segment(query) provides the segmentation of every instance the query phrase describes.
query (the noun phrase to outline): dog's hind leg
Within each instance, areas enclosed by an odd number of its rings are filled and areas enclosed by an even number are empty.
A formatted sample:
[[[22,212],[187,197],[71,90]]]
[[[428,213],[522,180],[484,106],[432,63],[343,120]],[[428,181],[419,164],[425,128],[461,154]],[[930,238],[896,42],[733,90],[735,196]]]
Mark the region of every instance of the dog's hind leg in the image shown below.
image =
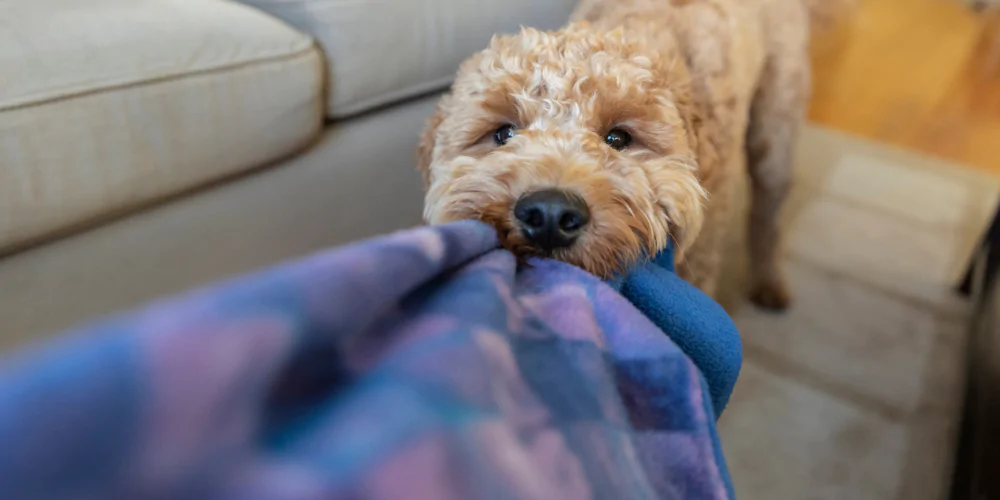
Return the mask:
[[[772,52],[764,67],[751,109],[746,148],[752,191],[748,238],[750,260],[751,300],[760,307],[773,310],[783,310],[790,304],[791,296],[780,263],[781,232],[779,226],[780,210],[786,199],[791,185],[793,154],[799,131],[803,122],[810,92],[810,70],[805,43],[800,49],[786,46],[776,53]]]

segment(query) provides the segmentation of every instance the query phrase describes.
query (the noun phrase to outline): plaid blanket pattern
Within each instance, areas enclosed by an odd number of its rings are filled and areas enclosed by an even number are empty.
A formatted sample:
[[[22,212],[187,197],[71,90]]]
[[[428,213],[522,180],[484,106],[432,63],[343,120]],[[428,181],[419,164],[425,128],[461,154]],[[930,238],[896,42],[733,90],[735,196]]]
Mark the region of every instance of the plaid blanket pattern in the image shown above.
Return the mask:
[[[266,500],[349,499],[711,499],[732,497],[704,381],[693,363],[659,329],[609,286],[576,268],[553,261],[536,261],[521,271],[510,254],[499,249],[492,228],[465,221],[435,228],[420,228],[334,250],[149,307],[60,337],[56,342],[8,357],[0,370],[0,499],[201,499]]]

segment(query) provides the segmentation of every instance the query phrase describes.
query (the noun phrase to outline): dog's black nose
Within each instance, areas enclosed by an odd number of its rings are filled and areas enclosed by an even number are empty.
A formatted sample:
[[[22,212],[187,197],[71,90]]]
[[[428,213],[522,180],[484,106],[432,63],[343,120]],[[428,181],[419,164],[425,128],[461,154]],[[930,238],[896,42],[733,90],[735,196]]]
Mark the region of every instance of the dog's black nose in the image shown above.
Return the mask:
[[[546,252],[572,245],[582,232],[590,220],[590,212],[584,200],[577,195],[556,189],[548,189],[524,195],[515,205],[514,214],[520,225],[522,231],[529,242]]]

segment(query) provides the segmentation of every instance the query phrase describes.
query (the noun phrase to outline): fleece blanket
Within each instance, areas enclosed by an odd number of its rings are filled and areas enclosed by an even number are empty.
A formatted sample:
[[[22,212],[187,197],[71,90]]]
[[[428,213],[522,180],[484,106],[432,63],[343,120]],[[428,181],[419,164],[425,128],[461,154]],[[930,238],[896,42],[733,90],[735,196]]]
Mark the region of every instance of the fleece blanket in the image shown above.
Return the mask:
[[[638,309],[666,333],[699,368],[706,379],[717,418],[727,404],[736,382],[742,363],[742,344],[739,334],[730,318],[720,305],[698,289],[683,281],[675,272],[673,247],[669,246],[658,255],[633,267],[625,276],[612,280],[609,284],[623,295]]]
[[[230,499],[234,500],[405,499],[716,499],[733,497],[716,432],[712,398],[700,368],[656,324],[613,288],[578,269],[554,261],[536,261],[520,271],[512,255],[498,248],[492,228],[468,222],[413,230],[332,251],[163,303],[67,334],[49,344],[7,357],[0,368],[0,499]],[[717,317],[702,334],[732,342],[731,324]],[[641,279],[660,273],[656,269],[638,273],[639,283],[617,283],[623,291],[641,289]],[[697,297],[680,281],[667,291]],[[673,306],[653,303],[654,309],[669,316]]]

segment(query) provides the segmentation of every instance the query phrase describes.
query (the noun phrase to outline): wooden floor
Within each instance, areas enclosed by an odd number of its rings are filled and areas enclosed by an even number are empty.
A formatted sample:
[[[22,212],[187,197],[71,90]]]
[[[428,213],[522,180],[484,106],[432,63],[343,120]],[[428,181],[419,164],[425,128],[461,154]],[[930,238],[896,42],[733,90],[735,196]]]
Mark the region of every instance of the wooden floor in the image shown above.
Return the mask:
[[[1000,20],[1000,16],[976,15],[966,10],[958,0],[861,0],[862,4],[853,17],[838,30],[818,40],[814,52],[815,76],[814,95],[809,117],[816,123],[991,171],[1000,175]],[[991,43],[994,32],[998,41]]]

